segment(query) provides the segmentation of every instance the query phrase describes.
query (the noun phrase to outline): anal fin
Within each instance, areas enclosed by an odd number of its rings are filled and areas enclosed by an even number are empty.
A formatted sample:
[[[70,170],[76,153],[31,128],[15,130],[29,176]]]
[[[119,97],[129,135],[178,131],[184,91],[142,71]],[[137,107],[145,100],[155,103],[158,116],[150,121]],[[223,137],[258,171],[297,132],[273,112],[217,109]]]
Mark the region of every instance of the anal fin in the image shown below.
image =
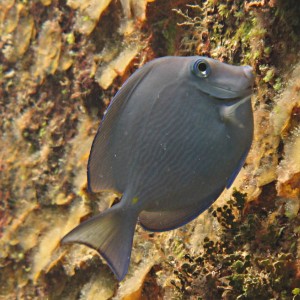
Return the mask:
[[[209,196],[201,199],[193,205],[181,208],[177,210],[163,211],[142,211],[139,216],[140,225],[145,229],[151,231],[158,232],[172,230],[182,226],[186,224],[194,219],[211,206],[213,202],[217,199],[224,189],[223,187],[216,192]]]

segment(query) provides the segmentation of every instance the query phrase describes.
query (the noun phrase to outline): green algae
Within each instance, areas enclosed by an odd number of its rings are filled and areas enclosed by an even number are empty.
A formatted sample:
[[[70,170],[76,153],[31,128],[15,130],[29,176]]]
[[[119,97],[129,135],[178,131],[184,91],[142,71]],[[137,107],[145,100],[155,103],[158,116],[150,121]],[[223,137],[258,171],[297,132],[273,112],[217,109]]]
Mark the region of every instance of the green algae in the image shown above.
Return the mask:
[[[255,214],[245,213],[245,195],[235,191],[231,199],[223,206],[213,211],[213,216],[217,218],[223,229],[220,239],[216,243],[207,237],[204,241],[203,251],[199,257],[188,256],[180,264],[179,270],[173,272],[179,279],[180,284],[173,283],[181,294],[188,297],[200,296],[204,299],[269,299],[273,298],[288,299],[292,296],[292,286],[299,284],[296,274],[296,264],[297,250],[291,246],[294,242],[289,233],[299,221],[293,224],[281,214],[276,217],[277,223],[269,223],[268,216],[265,212],[263,205],[256,207]],[[203,289],[203,285],[198,286],[199,282],[203,282],[204,286],[209,286]],[[242,205],[238,204],[242,200]]]

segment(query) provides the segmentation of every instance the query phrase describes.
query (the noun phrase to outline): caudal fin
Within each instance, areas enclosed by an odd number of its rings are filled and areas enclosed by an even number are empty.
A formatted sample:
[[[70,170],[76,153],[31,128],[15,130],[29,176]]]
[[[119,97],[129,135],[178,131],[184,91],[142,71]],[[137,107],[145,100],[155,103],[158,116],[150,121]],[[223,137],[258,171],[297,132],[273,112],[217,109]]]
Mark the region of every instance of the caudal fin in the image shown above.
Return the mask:
[[[93,248],[99,252],[107,262],[119,281],[121,281],[125,276],[127,274],[130,260],[133,238],[137,217],[129,211],[122,209],[122,203],[119,203],[102,213],[82,223],[64,237],[61,242],[62,244],[74,242],[87,245]]]

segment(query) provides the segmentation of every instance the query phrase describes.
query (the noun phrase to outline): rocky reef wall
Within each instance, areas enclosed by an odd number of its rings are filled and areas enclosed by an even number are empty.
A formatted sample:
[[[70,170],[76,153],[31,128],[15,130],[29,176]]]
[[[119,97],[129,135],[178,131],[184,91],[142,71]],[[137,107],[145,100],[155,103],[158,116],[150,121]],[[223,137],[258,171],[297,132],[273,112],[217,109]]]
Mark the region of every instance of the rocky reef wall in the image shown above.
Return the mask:
[[[230,299],[300,299],[300,220],[299,216],[300,198],[300,8],[296,1],[264,0],[260,1],[122,0],[66,0],[0,0],[0,277],[0,299]],[[60,247],[59,240],[71,229],[90,216],[105,209],[117,200],[117,196],[106,192],[95,194],[88,194],[86,184],[86,166],[91,144],[101,118],[112,97],[132,72],[149,60],[164,55],[206,55],[232,64],[249,64],[254,68],[256,76],[255,91],[252,101],[255,117],[255,133],[253,145],[244,167],[230,190],[226,191],[210,209],[188,225],[176,230],[159,234],[146,232],[138,226],[135,235],[131,266],[124,282],[118,283],[105,263],[96,252],[84,246],[76,245]]]

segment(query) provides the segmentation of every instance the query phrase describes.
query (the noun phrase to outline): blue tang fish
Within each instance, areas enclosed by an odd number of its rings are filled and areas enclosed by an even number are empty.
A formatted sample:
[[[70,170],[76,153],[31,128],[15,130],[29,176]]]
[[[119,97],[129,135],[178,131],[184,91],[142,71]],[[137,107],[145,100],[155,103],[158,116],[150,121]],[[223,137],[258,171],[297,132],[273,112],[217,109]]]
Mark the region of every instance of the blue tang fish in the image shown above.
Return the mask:
[[[62,239],[62,243],[75,242],[85,244],[97,250],[107,262],[118,279],[122,280],[128,271],[135,228],[138,220],[141,226],[147,230],[159,232],[175,229],[189,222],[211,206],[223,191],[230,186],[243,165],[251,145],[253,136],[253,115],[251,103],[252,85],[254,79],[251,66],[232,66],[207,57],[191,56],[193,57],[165,57],[156,59],[148,63],[134,73],[125,83],[115,96],[112,101],[94,139],[88,162],[88,185],[90,190],[94,192],[109,190],[122,194],[121,201],[102,213],[80,224]]]

